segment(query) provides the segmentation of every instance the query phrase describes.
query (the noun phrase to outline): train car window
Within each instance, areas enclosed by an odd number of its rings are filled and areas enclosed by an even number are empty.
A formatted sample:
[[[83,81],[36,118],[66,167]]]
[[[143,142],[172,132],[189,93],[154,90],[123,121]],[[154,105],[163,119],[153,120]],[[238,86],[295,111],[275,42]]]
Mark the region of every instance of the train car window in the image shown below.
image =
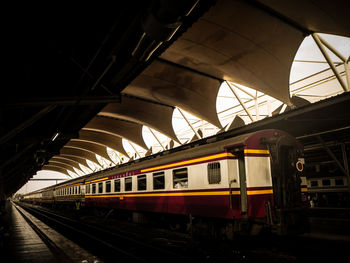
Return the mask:
[[[326,186],[330,186],[331,184],[330,180],[328,179],[323,179],[322,181],[322,185]]]
[[[103,182],[99,182],[101,183],[98,183],[98,193],[102,193],[103,191]]]
[[[344,185],[344,183],[343,179],[335,179],[335,184],[336,186],[340,186]]]
[[[106,193],[110,193],[111,191],[111,181],[107,181],[106,184]]]
[[[89,194],[90,192],[90,184],[87,184],[86,187],[86,194]]]
[[[78,194],[81,194],[81,186],[79,184],[78,189]]]
[[[116,179],[115,181],[114,179],[114,192],[120,192],[120,179]]]
[[[188,175],[187,168],[183,168],[179,169],[173,170],[173,186],[175,189],[184,188],[188,188]]]
[[[125,191],[131,191],[132,189],[132,177],[127,177],[129,178],[125,178]]]
[[[146,190],[146,175],[140,175],[138,176],[137,177],[137,190]]]
[[[95,194],[96,192],[96,184],[92,184],[92,194]]]
[[[311,182],[311,187],[317,187],[318,185],[318,181],[314,181],[316,180],[312,181]]]
[[[156,172],[158,173],[153,173],[153,188],[154,190],[165,189],[165,179],[164,172]]]
[[[209,163],[207,167],[208,175],[208,180],[209,184],[219,184],[221,181],[221,174],[220,163],[218,162],[214,162],[216,163]]]

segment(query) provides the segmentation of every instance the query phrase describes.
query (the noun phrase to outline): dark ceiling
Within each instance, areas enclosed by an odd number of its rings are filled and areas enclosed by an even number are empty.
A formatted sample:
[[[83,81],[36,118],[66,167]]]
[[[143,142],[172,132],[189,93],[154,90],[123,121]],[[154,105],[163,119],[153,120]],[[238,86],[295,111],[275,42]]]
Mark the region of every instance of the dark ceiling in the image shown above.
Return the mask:
[[[281,100],[291,106],[288,81],[291,64],[299,46],[306,35],[318,32],[350,36],[349,6],[346,0],[295,1],[291,0],[156,0],[142,1],[131,0],[105,3],[96,2],[77,4],[50,1],[42,5],[30,3],[20,5],[16,3],[2,8],[6,15],[2,24],[2,78],[0,116],[0,196],[13,194],[25,183],[68,143],[80,144],[69,140],[77,137],[83,127],[88,128],[98,119],[110,122],[111,108],[117,118],[115,122],[129,121],[128,125],[140,125],[147,121],[162,130],[168,130],[160,124],[162,117],[152,116],[142,109],[166,109],[158,111],[171,116],[171,110],[178,106],[220,127],[215,110],[214,96],[223,80],[232,81],[249,86]],[[253,127],[290,129],[294,136],[303,136],[305,131],[311,133],[347,126],[349,115],[342,116],[344,101],[324,112],[325,107],[316,105],[317,110],[310,115],[308,120],[292,119],[306,116],[306,112],[292,111],[286,115],[241,128],[238,132],[247,131]],[[105,107],[112,102],[120,102],[123,96],[123,103],[115,107]],[[106,115],[93,119],[103,108]],[[139,107],[133,112],[126,109],[135,104]],[[335,123],[331,118],[341,116]],[[98,140],[109,140],[105,135]],[[234,136],[234,131],[224,136]],[[94,134],[85,132],[85,136]],[[52,139],[59,132],[57,139]]]
[[[35,6],[33,4],[8,6],[6,10],[8,19],[3,26],[2,36],[3,70],[1,105],[0,110],[0,142],[1,146],[0,185],[6,185],[6,194],[14,192],[24,183],[52,156],[58,153],[60,149],[70,138],[75,137],[78,132],[108,102],[120,102],[120,92],[152,59],[146,59],[152,51],[161,52],[209,7],[208,1],[201,1],[189,16],[185,16],[197,1],[110,1],[106,3],[86,2],[82,5],[65,4],[57,1]],[[146,37],[140,42],[146,22],[154,15],[161,23],[159,31],[154,33],[154,38]],[[166,39],[177,26],[181,26],[170,40]],[[59,140],[51,141],[56,132],[60,133]]]

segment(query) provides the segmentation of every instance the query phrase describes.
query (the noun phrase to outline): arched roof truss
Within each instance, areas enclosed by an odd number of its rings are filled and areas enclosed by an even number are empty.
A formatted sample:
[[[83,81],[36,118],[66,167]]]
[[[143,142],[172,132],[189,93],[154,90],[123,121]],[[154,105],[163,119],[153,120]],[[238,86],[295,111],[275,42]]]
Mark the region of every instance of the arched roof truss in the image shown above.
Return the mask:
[[[67,153],[60,153],[59,157],[64,157],[62,158],[68,159],[77,163],[78,165],[80,170],[82,170],[82,169],[79,164],[80,164],[87,168],[87,169],[91,170],[87,162],[87,159],[83,157],[71,154],[66,152]]]
[[[173,129],[172,124],[172,118],[174,107],[164,105],[157,103],[153,103],[145,100],[127,96],[122,96],[121,103],[110,103],[105,107],[102,110],[98,115],[122,119],[138,123],[152,128],[162,133],[175,141],[179,142]]]
[[[79,166],[79,162],[77,162],[73,160],[66,156],[66,157],[59,155],[55,155],[57,156],[53,156],[50,160],[51,161],[59,162],[70,166],[77,169],[81,171],[81,167]]]
[[[222,127],[218,119],[216,111],[216,98],[220,85],[220,81],[214,78],[209,77],[203,74],[198,73],[158,59],[156,60],[149,66],[128,86],[123,91],[123,93],[168,105],[179,107],[200,118],[218,127]]]
[[[48,165],[44,165],[42,168],[42,170],[54,171],[62,173],[70,177],[72,176],[67,172],[67,170],[58,166]]]
[[[65,146],[61,149],[60,153],[63,155],[70,155],[82,158],[90,161],[95,163],[100,166],[99,162],[96,157],[96,154],[90,151],[86,150],[82,148],[70,146]],[[87,165],[86,163],[87,167],[89,167],[88,163]]]
[[[60,162],[61,161],[50,160],[49,163],[49,165],[57,166],[70,171],[74,173],[76,173],[73,167],[70,165]]]
[[[79,132],[79,139],[84,141],[97,143],[98,144],[103,145],[112,149],[128,157],[127,153],[124,148],[122,142],[122,138],[118,136],[109,134],[107,133],[96,131],[86,130],[82,130],[80,131]]]
[[[289,104],[289,74],[294,56],[300,44],[304,38],[303,32],[286,23],[282,23],[279,19],[258,8],[253,8],[251,4],[241,1],[224,0],[218,2],[171,46],[161,55],[163,59],[223,80],[229,80],[253,88]]]
[[[145,149],[149,149],[148,148],[143,139],[142,134],[142,125],[137,123],[132,122],[118,119],[109,118],[101,116],[97,116],[91,120],[83,129],[84,130],[94,131],[101,132],[122,137],[136,144]]]
[[[105,146],[94,142],[90,142],[79,139],[71,139],[70,142],[67,143],[66,146],[70,146],[80,148],[91,152],[97,154],[106,159],[112,162],[113,162],[110,158],[107,152],[107,150]]]

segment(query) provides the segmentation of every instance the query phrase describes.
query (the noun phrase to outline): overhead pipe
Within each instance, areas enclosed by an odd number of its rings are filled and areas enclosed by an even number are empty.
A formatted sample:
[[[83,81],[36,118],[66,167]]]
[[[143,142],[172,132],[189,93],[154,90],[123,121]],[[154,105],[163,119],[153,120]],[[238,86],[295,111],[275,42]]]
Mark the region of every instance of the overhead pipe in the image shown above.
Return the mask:
[[[186,16],[188,16],[200,0],[194,1],[181,1],[179,5],[178,1],[157,1],[154,5],[154,7],[142,21],[142,27],[143,31],[144,31],[131,55],[140,61],[147,61],[158,48],[165,42],[169,41],[175,34],[182,24],[182,19]]]

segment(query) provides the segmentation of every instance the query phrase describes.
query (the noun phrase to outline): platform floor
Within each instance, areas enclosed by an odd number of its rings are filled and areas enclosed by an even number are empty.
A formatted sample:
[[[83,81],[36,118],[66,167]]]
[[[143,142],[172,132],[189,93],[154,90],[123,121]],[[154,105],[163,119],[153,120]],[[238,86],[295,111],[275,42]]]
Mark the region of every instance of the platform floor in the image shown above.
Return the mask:
[[[10,223],[10,234],[8,242],[5,247],[8,249],[7,253],[9,257],[9,262],[23,262],[27,263],[32,262],[38,263],[45,262],[58,262],[53,254],[48,247],[13,205],[8,206],[8,211],[11,220]]]

